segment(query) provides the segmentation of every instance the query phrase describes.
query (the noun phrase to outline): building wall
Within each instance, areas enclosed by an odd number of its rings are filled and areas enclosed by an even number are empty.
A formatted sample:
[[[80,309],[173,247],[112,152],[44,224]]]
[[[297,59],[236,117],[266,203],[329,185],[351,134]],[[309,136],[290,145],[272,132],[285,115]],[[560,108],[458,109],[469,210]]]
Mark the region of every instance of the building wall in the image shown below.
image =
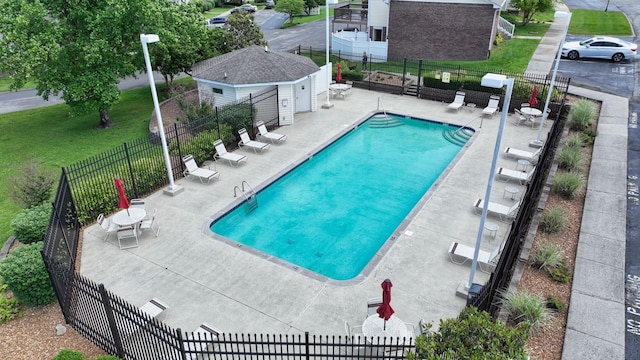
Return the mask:
[[[414,59],[435,60],[483,60],[488,57],[492,40],[495,11],[490,3],[483,4],[469,3],[399,1],[394,0],[390,2],[388,45],[388,60]]]

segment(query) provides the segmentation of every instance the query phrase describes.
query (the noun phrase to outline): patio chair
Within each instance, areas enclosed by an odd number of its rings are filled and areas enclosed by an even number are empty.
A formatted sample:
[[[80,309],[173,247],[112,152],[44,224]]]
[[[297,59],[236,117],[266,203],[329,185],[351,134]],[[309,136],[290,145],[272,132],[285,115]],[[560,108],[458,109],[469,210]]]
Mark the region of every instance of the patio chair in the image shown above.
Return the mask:
[[[184,349],[188,352],[187,357],[193,360],[198,359],[199,354],[207,351],[211,351],[213,347],[213,342],[217,340],[218,337],[222,332],[214,327],[206,323],[202,323],[199,327],[194,330],[191,334],[187,334],[186,339],[183,343],[184,345]]]
[[[509,206],[489,201],[487,209],[488,213],[492,213],[499,216],[500,220],[504,222],[508,222],[512,220],[515,216],[520,203],[516,201],[513,205]],[[481,214],[484,206],[484,199],[478,198],[474,203],[474,209],[477,214]]]
[[[184,170],[183,175],[188,178],[198,178],[202,184],[205,184],[205,179],[207,184],[209,184],[211,180],[219,178],[219,173],[214,170],[210,170],[210,168],[206,168],[198,167],[193,156],[190,154],[183,157],[183,161],[185,165],[186,169]]]
[[[130,226],[119,227],[117,231],[118,244],[120,249],[126,249],[138,247],[138,232],[136,226],[132,225]],[[128,239],[135,239],[135,242],[130,245],[123,245],[123,241]]]
[[[488,115],[493,116],[499,109],[499,105],[500,97],[495,95],[491,95],[489,101],[488,106],[483,109],[482,111],[482,115]]]
[[[159,230],[159,226],[156,220],[157,209],[154,209],[151,217],[142,221],[139,226],[140,230],[142,230],[151,229],[154,233],[157,238],[158,236]]]
[[[99,214],[97,218],[97,222],[105,233],[105,238],[104,236],[103,241],[107,240],[110,234],[114,233],[118,230],[118,226],[111,221],[107,218],[106,218],[103,213]]]
[[[504,151],[506,158],[521,159],[527,160],[534,164],[537,162],[537,159],[542,151],[542,148],[539,148],[534,152],[507,147]]]
[[[270,142],[274,144],[281,143],[285,142],[287,138],[287,135],[280,134],[271,132],[269,132],[263,122],[264,121],[257,121],[256,125],[259,131],[261,138],[263,138],[270,141]]]
[[[475,247],[466,246],[457,242],[452,242],[448,251],[451,262],[460,265],[472,260],[475,252]],[[502,250],[504,242],[491,252],[479,250],[477,259],[478,267],[482,272],[490,273],[494,270],[498,259],[498,257]]]
[[[382,299],[381,297],[378,297],[367,300],[367,317],[371,315],[373,315],[377,313],[377,309],[382,303]]]
[[[452,103],[448,104],[448,109],[453,109],[457,111],[465,104],[464,100],[466,95],[465,92],[457,91],[454,100]]]
[[[508,169],[500,167],[496,172],[497,177],[499,180],[508,181],[513,179],[518,180],[521,185],[526,185],[531,179],[535,170],[534,166],[529,172],[517,170]]]
[[[258,151],[263,152],[270,148],[270,144],[257,141],[251,140],[245,128],[243,128],[238,131],[238,133],[240,136],[241,140],[238,144],[240,148],[244,149],[244,147],[251,148],[256,154]]]
[[[237,166],[247,161],[247,157],[243,155],[240,155],[227,152],[226,148],[221,140],[219,139],[214,142],[214,146],[216,150],[216,154],[214,156],[214,160],[219,159],[225,160],[229,162],[229,164],[233,166]]]

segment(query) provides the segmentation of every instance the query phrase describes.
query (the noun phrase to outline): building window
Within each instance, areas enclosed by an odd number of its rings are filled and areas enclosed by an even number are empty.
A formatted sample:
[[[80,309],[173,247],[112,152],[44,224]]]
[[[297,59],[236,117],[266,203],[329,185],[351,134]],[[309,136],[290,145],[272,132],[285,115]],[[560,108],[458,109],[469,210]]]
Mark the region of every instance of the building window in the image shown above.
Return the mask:
[[[219,88],[212,88],[212,92],[218,94],[223,94],[223,90]]]

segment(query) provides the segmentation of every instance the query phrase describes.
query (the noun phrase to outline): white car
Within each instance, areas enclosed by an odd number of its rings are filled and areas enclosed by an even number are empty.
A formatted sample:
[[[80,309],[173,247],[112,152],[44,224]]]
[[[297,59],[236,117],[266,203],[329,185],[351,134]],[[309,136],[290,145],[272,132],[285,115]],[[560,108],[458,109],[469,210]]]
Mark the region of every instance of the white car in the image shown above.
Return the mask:
[[[571,60],[575,60],[579,58],[593,58],[610,59],[615,62],[619,62],[625,59],[633,60],[637,52],[637,45],[617,38],[609,37],[595,37],[579,42],[568,42],[563,45],[561,55]]]

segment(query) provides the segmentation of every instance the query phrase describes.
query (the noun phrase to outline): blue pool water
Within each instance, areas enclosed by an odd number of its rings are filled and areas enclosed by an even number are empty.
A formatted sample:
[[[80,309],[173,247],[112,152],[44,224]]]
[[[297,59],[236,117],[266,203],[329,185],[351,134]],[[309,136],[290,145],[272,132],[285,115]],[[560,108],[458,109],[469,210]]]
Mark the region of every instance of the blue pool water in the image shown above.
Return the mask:
[[[454,128],[450,125],[389,114],[401,122],[401,126],[382,128],[368,127],[368,120],[262,190],[257,194],[258,208],[248,213],[246,202],[213,222],[210,227],[213,232],[269,255],[335,280],[347,280],[356,277],[365,267],[456,155],[462,147],[443,139],[443,130]]]

